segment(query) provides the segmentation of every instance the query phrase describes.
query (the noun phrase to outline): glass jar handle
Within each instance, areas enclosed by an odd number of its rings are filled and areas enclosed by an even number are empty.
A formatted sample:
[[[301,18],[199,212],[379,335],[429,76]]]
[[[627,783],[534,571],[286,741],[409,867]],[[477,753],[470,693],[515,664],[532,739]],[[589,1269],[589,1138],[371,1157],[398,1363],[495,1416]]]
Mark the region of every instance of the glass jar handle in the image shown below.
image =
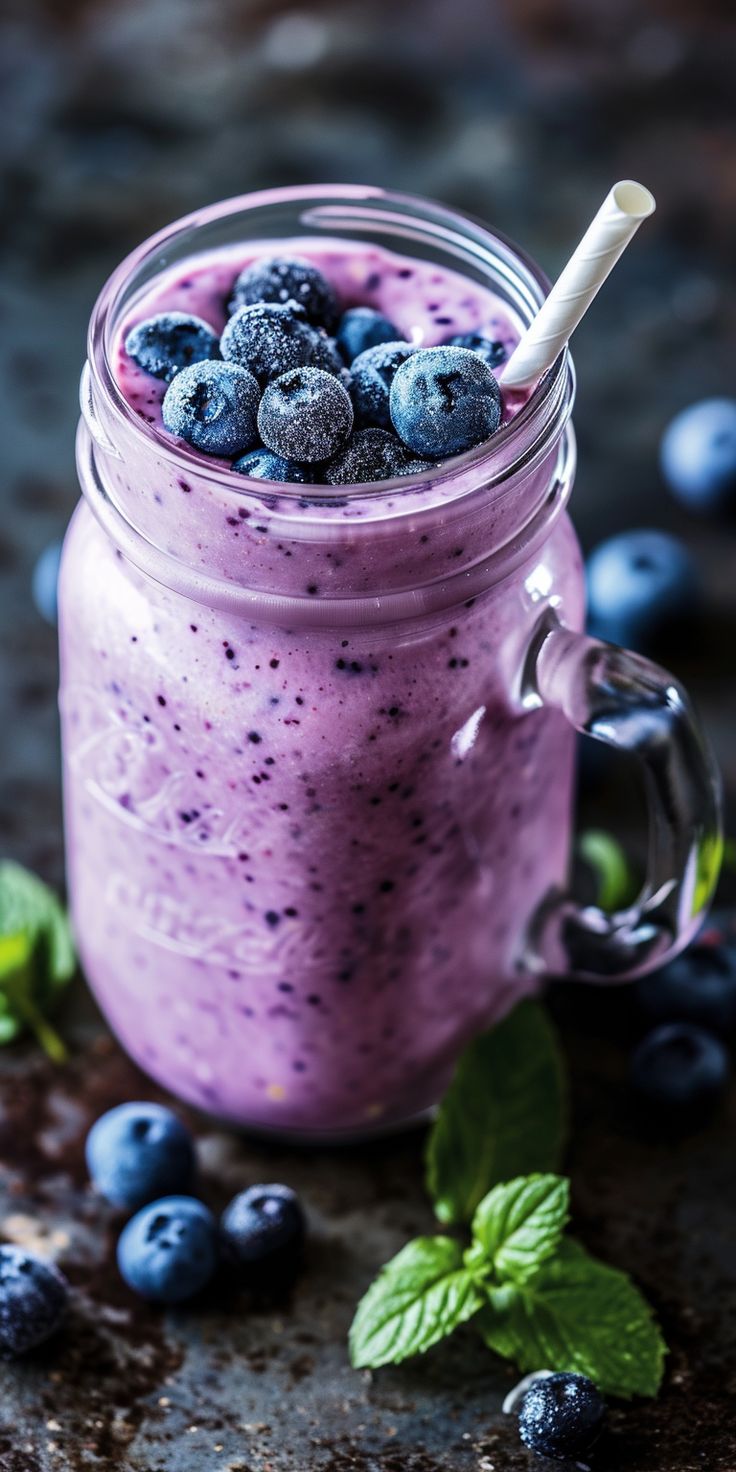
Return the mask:
[[[596,906],[580,906],[570,895],[552,894],[545,900],[532,921],[525,961],[538,973],[573,976],[589,980],[624,980],[661,965],[686,944],[695,932],[715,889],[722,852],[720,780],[708,739],[694,715],[687,694],[663,668],[631,652],[567,629],[550,610],[539,627],[528,657],[522,693],[524,707],[556,706],[577,731],[638,757],[645,781],[649,824],[649,851],[646,881],[636,901],[627,909],[608,914]]]

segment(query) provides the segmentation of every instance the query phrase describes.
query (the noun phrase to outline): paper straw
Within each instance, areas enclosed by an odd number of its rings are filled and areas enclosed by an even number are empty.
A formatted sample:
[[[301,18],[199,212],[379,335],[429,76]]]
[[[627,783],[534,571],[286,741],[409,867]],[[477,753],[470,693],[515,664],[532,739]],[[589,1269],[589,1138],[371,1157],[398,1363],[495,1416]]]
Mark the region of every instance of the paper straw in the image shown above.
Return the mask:
[[[655,200],[650,191],[640,184],[630,180],[623,180],[614,185],[536,316],[517,345],[500,376],[504,390],[523,388],[536,383],[555,361],[615,264],[641,224],[655,210]]]

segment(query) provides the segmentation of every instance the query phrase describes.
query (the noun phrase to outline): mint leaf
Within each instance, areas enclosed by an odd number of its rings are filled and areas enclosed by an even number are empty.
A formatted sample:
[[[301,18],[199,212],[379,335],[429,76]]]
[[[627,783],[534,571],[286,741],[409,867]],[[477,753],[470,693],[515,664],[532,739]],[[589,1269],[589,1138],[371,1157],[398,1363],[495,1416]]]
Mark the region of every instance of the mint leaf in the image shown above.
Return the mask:
[[[569,1182],[560,1176],[533,1174],[496,1187],[486,1196],[477,1209],[472,1224],[474,1244],[466,1258],[466,1265],[478,1268],[484,1261],[497,1277],[522,1281],[535,1272],[539,1265],[555,1251],[569,1219]]]
[[[638,886],[621,845],[612,835],[604,830],[591,829],[584,832],[579,839],[578,850],[585,863],[595,872],[598,884],[596,902],[605,911],[612,912],[631,904],[636,897]]]
[[[355,1368],[371,1367],[400,1362],[412,1355],[423,1352],[477,1312],[485,1301],[471,1274],[463,1266],[461,1244],[445,1237],[422,1237],[411,1242],[385,1266],[358,1306],[350,1332],[351,1359]]]
[[[66,1055],[64,1044],[45,1017],[75,972],[76,960],[66,913],[53,892],[35,876],[17,864],[7,861],[0,863],[0,1043],[12,1041],[25,1027],[32,1030],[49,1056],[60,1062]]]
[[[661,1381],[666,1347],[646,1301],[627,1275],[590,1257],[579,1244],[565,1239],[555,1254],[526,1282],[487,1287],[488,1303],[477,1320],[486,1344],[525,1371],[545,1368],[578,1372],[591,1378],[604,1393],[623,1397],[656,1395]]]
[[[563,1069],[553,1030],[541,1006],[526,1000],[490,1032],[473,1041],[463,1055],[430,1134],[427,1149],[427,1184],[438,1218],[445,1223],[466,1223],[489,1190],[500,1182],[535,1171],[555,1170],[560,1162],[566,1132],[567,1102]]]

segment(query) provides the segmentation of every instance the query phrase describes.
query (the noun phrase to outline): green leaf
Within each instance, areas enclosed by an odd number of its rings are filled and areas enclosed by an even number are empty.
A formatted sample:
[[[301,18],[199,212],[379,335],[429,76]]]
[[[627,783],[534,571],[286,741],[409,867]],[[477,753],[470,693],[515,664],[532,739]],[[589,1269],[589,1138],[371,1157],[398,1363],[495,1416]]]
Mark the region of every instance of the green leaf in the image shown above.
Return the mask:
[[[535,1171],[554,1171],[560,1163],[567,1126],[567,1099],[563,1068],[553,1030],[540,1004],[526,1000],[490,1032],[473,1041],[463,1055],[430,1134],[427,1149],[427,1184],[438,1218],[445,1223],[468,1223],[480,1201],[498,1183]]]
[[[627,1275],[590,1257],[578,1243],[565,1239],[557,1251],[526,1283],[508,1283],[487,1288],[488,1303],[477,1320],[486,1344],[526,1372],[543,1368],[578,1372],[592,1379],[604,1393],[627,1398],[633,1395],[654,1396],[660,1386],[666,1347],[648,1305]]]
[[[569,1181],[553,1174],[532,1174],[496,1187],[481,1202],[475,1214],[472,1226],[475,1243],[497,1277],[522,1281],[535,1272],[539,1264],[554,1253],[569,1219]],[[470,1256],[465,1262],[471,1266]]]
[[[5,860],[0,866],[0,1044],[10,1041],[26,1027],[32,1030],[50,1057],[60,1062],[66,1055],[65,1046],[45,1017],[75,972],[76,959],[67,916],[56,896],[36,877],[18,865]]]
[[[421,1353],[446,1336],[480,1309],[484,1299],[471,1274],[463,1267],[461,1244],[445,1237],[422,1237],[411,1242],[385,1266],[358,1306],[350,1333],[351,1360],[355,1368],[371,1367],[400,1362],[414,1354]]]
[[[606,911],[612,912],[630,905],[636,897],[638,886],[621,845],[611,834],[603,830],[589,829],[581,835],[578,845],[579,853],[587,865],[595,872],[598,881],[597,904]]]

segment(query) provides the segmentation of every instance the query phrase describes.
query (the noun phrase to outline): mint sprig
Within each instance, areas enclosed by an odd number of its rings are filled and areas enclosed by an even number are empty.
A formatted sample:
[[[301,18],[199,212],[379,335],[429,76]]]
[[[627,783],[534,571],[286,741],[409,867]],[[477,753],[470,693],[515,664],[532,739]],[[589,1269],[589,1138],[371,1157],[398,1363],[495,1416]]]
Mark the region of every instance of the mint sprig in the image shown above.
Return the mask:
[[[47,1014],[53,1009],[76,969],[76,959],[67,916],[57,897],[41,880],[19,865],[5,860],[0,863],[0,1045],[12,1041],[26,1029],[31,1030],[50,1058],[58,1062],[66,1059],[66,1049],[62,1040],[49,1022]]]
[[[481,1309],[484,1297],[471,1272],[464,1268],[462,1246],[454,1240],[440,1236],[418,1238],[408,1244],[382,1271],[360,1303],[350,1333],[351,1356],[354,1367],[375,1367],[389,1363],[398,1363],[415,1354],[423,1352]]]
[[[495,1184],[529,1172],[558,1169],[567,1132],[567,1100],[564,1073],[555,1035],[543,1009],[536,1002],[524,1001],[490,1032],[475,1039],[462,1056],[454,1078],[442,1102],[426,1148],[427,1185],[438,1219],[445,1224],[469,1223],[477,1206]]]

